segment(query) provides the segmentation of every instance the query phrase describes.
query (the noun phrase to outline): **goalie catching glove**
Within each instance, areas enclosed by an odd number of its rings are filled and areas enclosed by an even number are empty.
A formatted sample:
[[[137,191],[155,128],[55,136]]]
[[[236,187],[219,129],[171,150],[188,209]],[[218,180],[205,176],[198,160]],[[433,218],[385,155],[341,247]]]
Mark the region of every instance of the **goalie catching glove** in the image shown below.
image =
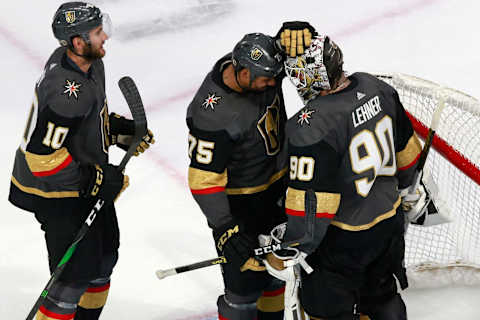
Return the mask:
[[[259,261],[252,257],[252,253],[254,249],[258,244],[249,236],[244,232],[243,227],[235,221],[233,221],[213,230],[213,234],[218,252],[225,257],[228,263],[233,263],[239,265],[241,272],[248,270],[255,271],[265,271],[265,267],[261,265]]]
[[[114,113],[111,113],[109,117],[110,133],[110,140],[112,145],[116,145],[123,150],[127,151],[129,147],[132,142],[133,137],[135,133],[135,128],[134,121]],[[150,145],[155,143],[152,131],[148,128],[147,133],[143,138],[141,142],[137,148],[134,154],[136,156],[143,152],[150,147]]]
[[[278,32],[276,37],[277,41],[280,41],[280,45],[287,55],[291,57],[295,57],[304,53],[306,49],[310,47],[313,36],[317,34],[315,30],[308,22],[298,21],[291,21],[284,23]]]

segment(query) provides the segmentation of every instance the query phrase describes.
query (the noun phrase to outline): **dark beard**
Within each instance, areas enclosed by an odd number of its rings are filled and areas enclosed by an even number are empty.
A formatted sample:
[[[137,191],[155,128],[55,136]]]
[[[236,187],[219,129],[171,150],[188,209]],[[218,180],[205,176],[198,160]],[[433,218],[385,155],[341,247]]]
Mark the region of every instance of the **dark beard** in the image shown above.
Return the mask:
[[[87,46],[85,50],[83,55],[82,56],[89,61],[94,61],[100,59],[104,57],[104,54],[99,50],[101,49],[95,50],[90,46]]]

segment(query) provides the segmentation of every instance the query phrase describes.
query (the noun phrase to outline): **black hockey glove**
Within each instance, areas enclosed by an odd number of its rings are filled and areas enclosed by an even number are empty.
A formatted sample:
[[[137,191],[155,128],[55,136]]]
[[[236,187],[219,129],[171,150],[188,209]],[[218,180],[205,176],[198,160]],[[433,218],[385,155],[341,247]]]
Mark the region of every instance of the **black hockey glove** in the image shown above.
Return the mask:
[[[255,271],[265,271],[265,267],[261,265],[259,261],[252,257],[253,251],[259,244],[251,237],[245,234],[241,225],[234,221],[233,221],[213,230],[213,233],[216,244],[217,251],[227,259],[227,263],[233,263],[240,266],[240,271],[244,271],[248,270]]]
[[[132,141],[133,136],[135,133],[135,126],[133,120],[129,120],[124,117],[114,113],[111,113],[109,117],[110,131],[110,137],[111,145],[116,145],[123,150],[127,151]],[[142,138],[142,142],[140,144],[137,148],[134,154],[136,156],[143,152],[150,147],[150,145],[155,143],[152,131],[148,128],[147,134]]]
[[[310,48],[312,37],[318,34],[313,27],[308,22],[298,21],[291,21],[289,22],[284,22],[282,26],[278,32],[276,36],[277,43],[280,42],[281,48],[285,51],[287,55],[291,57],[295,57],[304,53],[306,48]]]
[[[82,166],[83,176],[81,194],[85,198],[98,196],[107,202],[113,202],[120,194],[124,190],[129,186],[129,178],[117,169],[119,167],[109,164],[101,166],[97,165],[88,165]]]

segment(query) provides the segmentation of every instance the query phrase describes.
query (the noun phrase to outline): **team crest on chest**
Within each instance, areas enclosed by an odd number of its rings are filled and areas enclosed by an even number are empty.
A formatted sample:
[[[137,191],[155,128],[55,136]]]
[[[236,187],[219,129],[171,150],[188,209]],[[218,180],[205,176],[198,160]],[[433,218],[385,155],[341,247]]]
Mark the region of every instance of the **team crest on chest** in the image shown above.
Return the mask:
[[[265,143],[266,153],[271,156],[277,154],[280,150],[281,146],[280,133],[281,135],[280,128],[281,115],[280,106],[280,100],[277,94],[275,98],[270,106],[267,106],[266,111],[259,120],[257,124],[257,128],[261,135]]]
[[[66,81],[66,85],[64,87],[67,89],[62,92],[69,97],[70,97],[73,95],[77,100],[78,98],[78,94],[80,91],[81,84],[74,81],[71,81],[67,79]]]
[[[304,123],[310,125],[310,123],[309,119],[313,118],[312,117],[311,115],[315,112],[315,110],[311,110],[305,109],[303,110],[302,110],[300,115],[298,117],[297,123],[299,123],[302,127]]]
[[[214,93],[212,94],[208,94],[208,96],[204,101],[202,104],[202,108],[203,107],[206,109],[210,108],[209,107],[213,110],[215,109],[214,105],[218,103],[218,101],[223,97],[219,96],[215,96],[217,95]]]

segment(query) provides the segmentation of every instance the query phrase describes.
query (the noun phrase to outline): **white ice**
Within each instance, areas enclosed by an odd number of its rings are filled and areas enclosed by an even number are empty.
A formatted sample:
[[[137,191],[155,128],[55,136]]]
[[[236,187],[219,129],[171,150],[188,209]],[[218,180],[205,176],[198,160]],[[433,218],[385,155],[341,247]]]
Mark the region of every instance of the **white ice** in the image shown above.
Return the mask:
[[[186,0],[167,1],[163,0],[99,0],[93,1],[110,14],[118,32],[106,45],[107,54],[105,58],[108,96],[110,109],[128,115],[128,109],[116,83],[125,74],[136,80],[145,104],[150,127],[155,133],[157,142],[148,153],[130,162],[127,169],[132,184],[117,203],[121,232],[120,259],[113,276],[109,300],[101,319],[201,320],[214,317],[216,297],[221,293],[222,285],[219,268],[212,267],[160,280],[153,275],[156,269],[186,264],[215,256],[209,230],[186,185],[186,171],[187,167],[185,111],[196,89],[216,60],[230,50],[243,34],[256,31],[273,34],[284,20],[309,20],[321,32],[330,34],[343,49],[346,70],[398,72],[416,75],[457,89],[479,98],[480,90],[478,79],[480,60],[478,39],[480,2],[471,0],[320,1]],[[33,216],[12,206],[7,199],[14,154],[22,136],[35,82],[39,76],[46,60],[57,44],[51,33],[51,17],[61,1],[2,0],[0,4],[0,69],[3,75],[0,90],[4,120],[0,130],[3,143],[0,176],[1,217],[0,234],[0,319],[24,319],[49,278],[43,234]],[[408,307],[409,319],[448,319],[471,320],[480,318],[480,287],[425,290],[407,290],[404,294]],[[288,112],[291,116],[301,105],[290,86],[284,82]],[[123,153],[114,151],[113,161],[118,161]]]

